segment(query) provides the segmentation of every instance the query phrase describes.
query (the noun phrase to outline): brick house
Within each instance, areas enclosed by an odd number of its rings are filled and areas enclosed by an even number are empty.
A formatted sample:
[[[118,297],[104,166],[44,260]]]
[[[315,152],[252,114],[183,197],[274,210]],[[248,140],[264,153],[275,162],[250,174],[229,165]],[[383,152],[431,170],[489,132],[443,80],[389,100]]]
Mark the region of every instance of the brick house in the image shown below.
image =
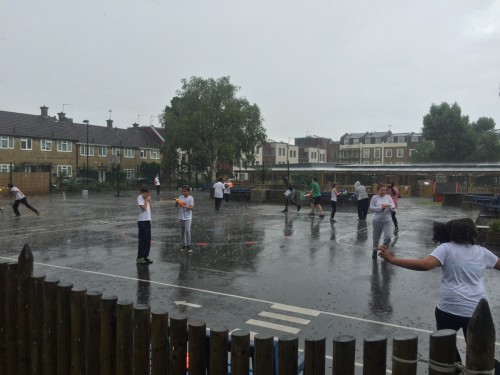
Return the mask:
[[[161,157],[160,149],[164,141],[160,129],[149,126],[140,126],[134,123],[132,128],[125,129],[113,128],[113,120],[106,120],[107,126],[102,126],[85,123],[76,123],[62,112],[58,113],[58,117],[48,115],[48,107],[42,106],[40,115],[27,114],[4,111],[0,111],[0,173],[10,172],[11,168],[16,171],[28,172],[43,171],[50,171],[53,177],[75,177],[78,172],[87,168],[98,171],[100,180],[105,179],[105,172],[120,163],[120,170],[129,178],[137,177],[137,172],[142,162],[153,162],[161,164]]]

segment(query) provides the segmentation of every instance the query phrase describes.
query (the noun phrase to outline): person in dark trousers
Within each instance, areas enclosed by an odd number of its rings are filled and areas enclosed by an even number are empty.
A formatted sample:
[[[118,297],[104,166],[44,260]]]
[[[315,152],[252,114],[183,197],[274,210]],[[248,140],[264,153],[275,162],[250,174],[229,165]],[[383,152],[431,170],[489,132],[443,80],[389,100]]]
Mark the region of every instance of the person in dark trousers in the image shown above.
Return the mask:
[[[224,185],[222,181],[222,177],[218,179],[218,180],[213,186],[214,190],[215,208],[216,211],[220,210],[221,204],[223,200],[224,194]]]
[[[224,183],[223,197],[226,203],[226,206],[229,202],[230,194],[232,185],[233,185],[229,178],[226,178],[225,182]]]
[[[387,186],[387,193],[392,199],[395,205],[396,209],[398,208],[398,199],[400,195],[399,189],[395,187],[394,186],[394,182],[390,182]],[[394,225],[394,229],[393,233],[396,234],[399,232],[398,223],[396,216],[396,210],[392,211],[391,210],[391,215],[392,221]]]
[[[18,208],[20,204],[22,204],[32,211],[37,215],[40,215],[39,211],[29,204],[27,198],[17,187],[10,183],[9,182],[8,186],[10,189],[11,193],[15,195],[15,201],[12,207],[14,212],[17,217],[21,216],[21,215]]]
[[[355,190],[354,193],[355,198],[356,197],[357,201],[358,219],[361,220],[366,220],[367,215],[370,202],[369,203],[368,195],[367,191],[364,185],[362,185],[358,180],[354,185]]]
[[[331,186],[331,207],[332,209],[331,214],[330,221],[334,222],[336,220],[334,219],[337,209],[337,201],[338,197],[340,194],[336,188],[337,184],[336,182],[333,182]]]
[[[150,189],[148,186],[144,185],[140,189],[140,193],[137,199],[137,203],[139,211],[137,220],[138,226],[138,249],[137,264],[149,265],[154,262],[149,257],[151,242],[151,207],[152,209]]]
[[[285,184],[286,189],[284,193],[285,197],[285,208],[282,212],[284,213],[288,212],[288,206],[290,202],[296,206],[297,208],[297,212],[301,210],[301,205],[296,201],[295,196],[295,190],[292,184],[289,182],[287,178],[283,178],[283,180]]]
[[[435,311],[437,330],[447,329],[458,330],[462,328],[465,339],[467,340],[467,328],[474,311],[482,298],[487,299],[483,278],[486,269],[494,269],[500,272],[500,259],[489,250],[476,244],[478,233],[474,222],[469,218],[451,220],[447,223],[433,222],[433,241],[441,243],[431,253],[422,259],[399,258],[392,255],[387,246],[379,246],[380,256],[389,263],[400,267],[416,271],[428,271],[441,266],[442,274],[439,300]],[[499,362],[495,359],[495,375],[500,369]],[[456,361],[461,362],[460,353],[456,350]]]

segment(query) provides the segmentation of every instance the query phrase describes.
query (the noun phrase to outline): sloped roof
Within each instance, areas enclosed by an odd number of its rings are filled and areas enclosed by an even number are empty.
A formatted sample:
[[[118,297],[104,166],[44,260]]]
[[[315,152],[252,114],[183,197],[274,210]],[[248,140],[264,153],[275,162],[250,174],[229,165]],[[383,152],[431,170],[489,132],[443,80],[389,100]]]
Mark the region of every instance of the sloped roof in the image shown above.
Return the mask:
[[[372,133],[367,133],[365,138],[381,138],[385,136],[389,136],[392,134],[388,132],[370,132]]]
[[[48,117],[4,111],[0,111],[0,135],[5,136],[28,137],[38,139],[45,139],[69,141],[83,144],[87,142],[87,125],[85,124],[72,122],[71,120],[59,121],[52,117]],[[123,129],[88,124],[88,136],[89,144],[117,147],[144,148],[160,148],[163,140],[160,138],[161,130],[157,129],[148,129],[151,127],[142,127]]]

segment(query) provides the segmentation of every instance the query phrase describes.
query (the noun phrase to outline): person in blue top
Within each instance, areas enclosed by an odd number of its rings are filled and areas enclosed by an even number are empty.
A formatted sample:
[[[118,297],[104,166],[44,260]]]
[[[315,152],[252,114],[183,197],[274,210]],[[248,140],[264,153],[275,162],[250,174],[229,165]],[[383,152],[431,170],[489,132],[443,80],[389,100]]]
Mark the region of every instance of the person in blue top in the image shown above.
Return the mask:
[[[469,218],[451,220],[447,224],[435,222],[433,226],[433,240],[441,243],[428,255],[422,259],[407,259],[394,257],[386,246],[379,246],[380,256],[388,262],[394,265],[416,271],[428,271],[438,267],[442,268],[441,288],[439,300],[435,312],[435,317],[438,330],[447,329],[457,330],[462,329],[465,339],[467,339],[467,330],[470,319],[480,300],[487,297],[483,281],[485,269],[494,269],[500,272],[500,259],[489,250],[476,244],[476,240],[478,233],[474,222]],[[498,372],[500,363],[495,360],[495,368]],[[456,360],[461,361],[460,355],[457,349]]]

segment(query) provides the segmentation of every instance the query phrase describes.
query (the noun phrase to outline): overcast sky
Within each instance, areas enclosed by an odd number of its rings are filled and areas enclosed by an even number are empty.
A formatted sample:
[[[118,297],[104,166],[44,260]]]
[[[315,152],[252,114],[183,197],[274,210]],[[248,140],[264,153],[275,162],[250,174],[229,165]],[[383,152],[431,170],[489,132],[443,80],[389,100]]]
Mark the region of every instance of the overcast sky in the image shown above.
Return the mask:
[[[383,131],[421,131],[423,118],[433,103],[457,102],[472,122],[483,116],[492,117],[500,129],[500,0],[421,0],[417,1],[361,0],[93,0],[78,1],[57,0],[0,0],[0,110],[37,114],[41,105],[47,105],[51,116],[62,110],[77,123],[87,119],[93,124],[104,125],[110,114],[115,126],[126,128],[138,120],[141,125],[158,125],[158,117],[181,86],[181,79],[196,76],[207,78],[231,77],[231,82],[241,88],[238,94],[260,107],[268,137],[279,142],[309,134],[337,139],[346,132]]]

